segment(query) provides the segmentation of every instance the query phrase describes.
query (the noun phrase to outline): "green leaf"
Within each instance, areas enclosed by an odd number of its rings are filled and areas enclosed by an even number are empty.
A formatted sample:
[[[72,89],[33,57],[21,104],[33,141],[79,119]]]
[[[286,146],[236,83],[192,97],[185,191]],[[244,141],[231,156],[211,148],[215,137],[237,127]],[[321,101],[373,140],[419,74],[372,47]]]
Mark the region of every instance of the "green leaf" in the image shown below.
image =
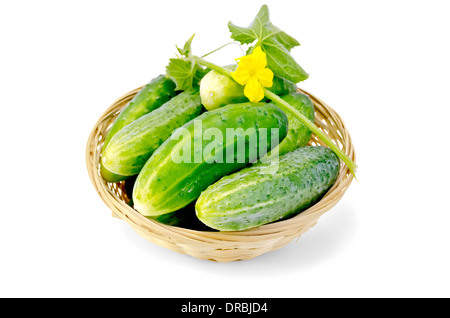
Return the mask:
[[[300,43],[295,39],[278,28],[272,24],[271,23],[266,25],[266,29],[270,30],[271,37],[278,42],[283,46],[289,51],[293,48],[300,45]]]
[[[191,46],[195,33],[187,40],[182,49],[176,47],[178,51],[183,57],[179,58],[171,58],[167,67],[166,68],[166,74],[169,78],[173,80],[176,85],[176,90],[186,90],[198,85],[200,80],[205,75],[207,70],[198,65],[196,61],[192,57]]]
[[[169,78],[173,80],[176,85],[176,90],[186,90],[198,85],[200,81],[203,77],[209,71],[201,67],[197,64],[185,59],[177,58],[172,58],[169,60],[169,64],[166,68],[166,74]]]
[[[268,5],[263,5],[255,18],[252,22],[249,27],[239,27],[230,22],[228,23],[228,27],[231,33],[231,38],[243,44],[250,44],[256,41],[255,47],[259,45],[267,56],[268,67],[278,76],[286,79],[295,83],[302,81],[308,78],[309,76],[290,54],[291,49],[301,44],[298,41],[274,25],[270,21]]]
[[[196,67],[192,65],[192,62],[186,60],[175,58],[169,59],[169,64],[166,68],[166,75],[170,78],[175,82],[176,86],[176,90],[186,90],[192,88],[194,76],[196,72]]]
[[[229,29],[231,33],[231,38],[241,43],[242,44],[249,44],[255,41],[257,38],[253,31],[248,28],[243,27],[239,27],[230,22],[228,24]]]
[[[263,5],[255,18],[251,24],[249,28],[254,32],[258,39],[262,39],[267,34],[265,25],[269,24],[270,22],[269,11],[267,5]]]
[[[307,79],[308,75],[298,63],[297,64],[290,54],[288,49],[282,45],[278,41],[271,39],[267,39],[263,45],[261,45],[262,49],[266,54],[268,67],[272,70],[274,74],[278,76],[286,79],[294,83],[298,83],[299,82]]]

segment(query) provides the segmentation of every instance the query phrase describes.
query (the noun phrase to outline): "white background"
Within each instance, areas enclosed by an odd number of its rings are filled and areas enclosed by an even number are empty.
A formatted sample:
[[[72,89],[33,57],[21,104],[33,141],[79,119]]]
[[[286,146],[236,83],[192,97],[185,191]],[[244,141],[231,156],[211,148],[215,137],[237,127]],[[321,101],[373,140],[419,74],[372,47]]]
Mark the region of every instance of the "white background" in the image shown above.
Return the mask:
[[[5,297],[450,297],[450,266],[449,149],[450,25],[448,1],[179,1],[130,1],[2,1],[0,5],[0,83],[1,119],[0,194],[0,296]],[[351,134],[357,151],[358,177],[337,206],[323,216],[315,227],[285,247],[252,260],[223,264],[182,255],[146,241],[124,222],[114,218],[98,196],[88,177],[85,162],[85,148],[88,135],[100,115],[114,100],[163,72],[169,58],[175,56],[175,48],[196,32],[193,48],[197,54],[204,54],[229,41],[227,21],[244,26],[249,24],[263,3],[269,4],[272,22],[297,39],[302,45],[291,52],[311,76],[299,86],[319,97],[340,113]],[[242,54],[237,46],[229,46],[220,54],[210,56],[211,61],[227,65]]]

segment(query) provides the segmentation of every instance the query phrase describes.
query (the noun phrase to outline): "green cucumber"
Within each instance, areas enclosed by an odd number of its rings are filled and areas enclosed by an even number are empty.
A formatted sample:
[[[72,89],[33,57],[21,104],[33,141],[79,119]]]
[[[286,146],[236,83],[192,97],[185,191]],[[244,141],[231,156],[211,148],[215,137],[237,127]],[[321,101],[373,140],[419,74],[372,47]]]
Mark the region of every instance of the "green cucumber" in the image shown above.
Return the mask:
[[[196,202],[196,213],[198,218],[209,227],[222,231],[237,231],[256,227],[295,215],[311,206],[321,198],[334,183],[338,175],[340,162],[337,156],[329,148],[321,146],[309,146],[300,148],[279,157],[279,161],[275,160],[271,162],[259,163],[243,169],[233,174],[224,177],[206,189],[200,196]]]
[[[145,216],[154,216],[172,212],[182,208],[195,200],[203,190],[223,176],[241,169],[258,158],[277,145],[287,134],[287,115],[273,104],[265,103],[244,103],[229,105],[207,112],[180,128],[165,142],[156,150],[139,173],[133,192],[134,208]],[[208,132],[213,132],[217,134],[212,142],[212,135],[207,137]],[[234,131],[236,135],[230,133]]]
[[[114,122],[107,134],[103,146],[103,150],[105,149],[115,134],[119,132],[121,129],[142,116],[158,108],[166,102],[176,95],[175,88],[175,83],[164,75],[160,75],[153,79],[141,89],[125,107],[120,113]],[[118,182],[126,179],[127,177],[116,174],[106,169],[101,162],[100,169],[102,177],[108,182]]]
[[[133,176],[126,179],[124,183],[124,190],[128,199],[130,200],[128,203],[128,205],[132,207],[133,206],[132,197],[132,193],[135,181],[136,181],[137,175],[135,176]]]
[[[297,88],[296,84],[285,79],[275,76],[273,78],[273,83],[271,87],[267,88],[270,91],[274,93],[279,96],[288,94],[296,91],[298,89]]]
[[[106,169],[116,174],[127,176],[132,176],[138,174],[146,162],[152,154],[165,140],[169,138],[173,131],[199,115],[204,109],[199,95],[198,88],[193,88],[179,94],[154,111],[139,118],[120,130],[111,140],[104,151],[102,158],[102,163]]]
[[[282,155],[298,148],[306,146],[310,140],[312,135],[312,131],[290,113],[288,111],[287,116],[288,116],[289,130],[285,139],[281,142],[279,146],[266,156],[268,158],[272,155]],[[297,92],[292,92],[280,97],[287,102],[308,118],[310,121],[314,122],[315,116],[315,111],[313,102],[307,95]]]
[[[158,216],[150,217],[146,218],[152,219],[164,224],[173,226],[195,230],[202,231],[216,231],[209,227],[208,227],[197,218],[195,211],[195,202],[192,203],[181,209],[174,212],[169,213]]]
[[[187,206],[179,210],[159,216],[153,217],[147,217],[157,221],[163,224],[179,227],[195,230],[209,231],[213,231],[213,229],[208,227],[197,218],[195,211],[195,201]],[[136,181],[137,175],[129,178],[125,180],[124,185],[124,189],[127,196],[130,200],[128,203],[129,206],[133,207],[132,193],[135,181]]]

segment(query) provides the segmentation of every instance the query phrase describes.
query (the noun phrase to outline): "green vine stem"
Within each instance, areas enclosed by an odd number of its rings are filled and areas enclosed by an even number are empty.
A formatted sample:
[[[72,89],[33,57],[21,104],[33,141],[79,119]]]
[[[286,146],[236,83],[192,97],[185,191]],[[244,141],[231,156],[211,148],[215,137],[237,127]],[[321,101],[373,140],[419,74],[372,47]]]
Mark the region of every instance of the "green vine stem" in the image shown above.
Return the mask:
[[[227,43],[212,51],[201,56],[201,58],[203,58],[220,50],[227,46],[232,44],[237,45],[238,45],[241,50],[243,55],[246,54],[243,51],[242,47],[238,44],[236,44],[238,43],[234,41],[232,42]]]
[[[207,68],[214,70],[219,73],[221,74],[229,77],[232,78],[231,73],[231,71],[227,69],[210,62],[205,60],[204,59],[197,56],[190,56],[190,60],[191,58],[192,60],[200,65],[204,66]]]
[[[290,112],[306,126],[320,139],[328,146],[332,149],[335,154],[347,165],[353,176],[355,176],[357,166],[329,137],[312,122],[300,112],[292,106],[277,95],[266,89],[265,90],[265,96],[271,100],[279,107],[284,111]]]
[[[264,89],[265,96],[272,101],[285,112],[289,112],[292,114],[306,126],[334,152],[347,166],[351,172],[355,178],[356,169],[357,167],[355,163],[322,131],[312,122],[296,109],[277,95],[273,93],[267,89]],[[191,58],[197,62],[197,63],[228,77],[232,78],[231,71],[196,56],[191,56]]]

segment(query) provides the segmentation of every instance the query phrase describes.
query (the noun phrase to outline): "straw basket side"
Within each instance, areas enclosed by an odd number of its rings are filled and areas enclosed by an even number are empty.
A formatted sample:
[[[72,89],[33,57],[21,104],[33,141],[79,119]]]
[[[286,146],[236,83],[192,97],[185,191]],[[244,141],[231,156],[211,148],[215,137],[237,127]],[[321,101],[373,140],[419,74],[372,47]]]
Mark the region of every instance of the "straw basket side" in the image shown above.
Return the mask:
[[[88,173],[96,191],[104,202],[112,210],[113,215],[128,223],[137,233],[149,241],[180,253],[184,253],[200,259],[206,259],[221,262],[227,262],[251,259],[268,252],[279,249],[300,236],[317,223],[319,218],[337,204],[351,184],[353,178],[346,165],[342,163],[338,177],[334,185],[321,200],[311,207],[296,216],[286,220],[272,223],[256,228],[243,231],[225,232],[200,231],[182,228],[163,224],[143,216],[127,204],[129,200],[123,182],[115,183],[106,183],[100,175],[100,155],[104,139],[107,133],[118,114],[141,88],[141,87],[126,94],[114,102],[101,116],[95,125],[88,139],[86,153],[86,160]],[[330,107],[318,98],[307,92],[299,89],[303,93],[308,95],[313,101],[316,112],[315,124],[323,131],[351,158],[355,161],[355,153],[351,138],[340,116]],[[310,145],[325,145],[313,134]]]

